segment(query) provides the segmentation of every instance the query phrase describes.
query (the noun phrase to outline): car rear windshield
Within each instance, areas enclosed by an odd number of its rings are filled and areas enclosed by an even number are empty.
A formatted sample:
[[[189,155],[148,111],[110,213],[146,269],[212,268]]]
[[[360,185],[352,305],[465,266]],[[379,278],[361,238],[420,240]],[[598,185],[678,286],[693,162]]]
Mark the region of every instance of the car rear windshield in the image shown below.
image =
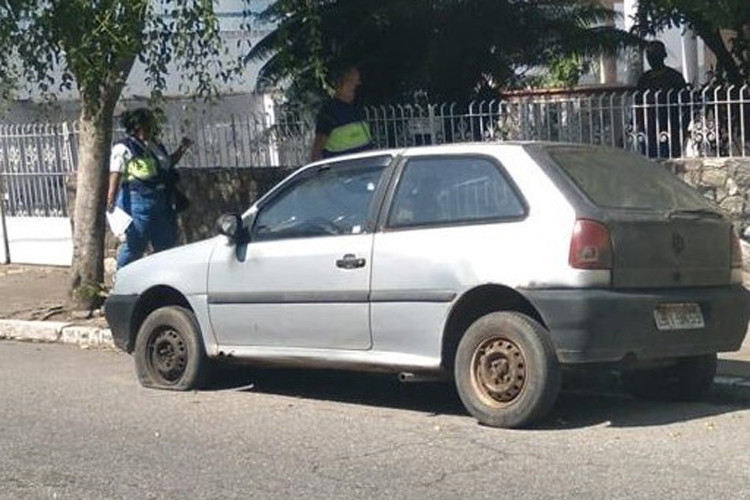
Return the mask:
[[[658,164],[633,153],[614,149],[562,148],[549,148],[548,153],[553,160],[584,193],[592,202],[601,207],[610,208],[659,210],[718,210],[716,206],[690,186]]]

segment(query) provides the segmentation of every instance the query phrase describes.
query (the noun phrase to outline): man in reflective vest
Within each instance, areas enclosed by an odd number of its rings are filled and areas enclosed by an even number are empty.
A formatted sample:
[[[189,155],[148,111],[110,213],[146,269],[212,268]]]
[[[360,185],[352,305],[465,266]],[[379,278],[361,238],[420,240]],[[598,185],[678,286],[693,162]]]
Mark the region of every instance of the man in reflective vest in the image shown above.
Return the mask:
[[[118,269],[141,257],[149,243],[155,252],[171,248],[177,241],[177,222],[173,199],[177,174],[174,167],[193,142],[184,137],[178,149],[170,155],[158,139],[158,126],[153,112],[145,107],[123,113],[121,120],[128,136],[113,146],[110,159],[110,176],[106,210],[112,211],[116,205],[131,216],[132,220],[125,233],[125,240],[118,254]]]
[[[316,122],[315,136],[312,147],[311,156],[312,161],[344,154],[357,152],[374,148],[369,126],[364,118],[362,111],[354,105],[357,88],[362,84],[359,70],[351,65],[335,77],[336,92],[332,99],[325,103],[318,114]]]

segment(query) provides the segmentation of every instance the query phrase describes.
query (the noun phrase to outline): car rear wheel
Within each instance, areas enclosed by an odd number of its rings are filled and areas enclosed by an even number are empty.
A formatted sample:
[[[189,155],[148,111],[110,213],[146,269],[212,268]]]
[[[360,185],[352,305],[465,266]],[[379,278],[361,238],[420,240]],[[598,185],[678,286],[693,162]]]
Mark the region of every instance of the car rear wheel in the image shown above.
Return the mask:
[[[201,388],[205,383],[208,362],[203,345],[199,326],[194,314],[186,308],[175,306],[170,306],[157,309],[147,316],[140,328],[136,340],[134,354],[136,370],[139,381],[145,387],[183,391]]]
[[[497,427],[514,428],[524,426],[546,415],[553,405],[559,393],[561,377],[559,365],[547,330],[534,320],[522,314],[511,312],[495,312],[481,317],[468,328],[458,346],[454,369],[455,382],[459,396],[468,411],[482,424]]]
[[[621,380],[626,390],[638,398],[654,400],[694,401],[699,399],[707,393],[711,386],[716,373],[717,361],[716,354],[681,358],[672,366],[657,369],[626,371],[621,373]]]

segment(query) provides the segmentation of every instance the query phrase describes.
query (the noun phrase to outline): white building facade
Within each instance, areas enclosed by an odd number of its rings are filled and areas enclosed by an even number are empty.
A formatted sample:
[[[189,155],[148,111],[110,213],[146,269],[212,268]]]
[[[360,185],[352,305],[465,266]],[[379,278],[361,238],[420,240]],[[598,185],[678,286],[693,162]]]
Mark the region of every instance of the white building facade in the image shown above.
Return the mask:
[[[681,71],[686,81],[695,87],[699,87],[706,82],[706,75],[711,69],[711,59],[707,52],[703,41],[699,38],[687,27],[666,29],[656,37],[665,44],[667,51],[666,65]],[[582,83],[598,83],[608,85],[634,85],[642,72],[649,68],[641,56],[629,59],[625,55],[619,58],[601,57],[598,75],[589,76],[589,80]],[[619,14],[616,24],[617,28],[628,30],[633,27],[638,5],[638,0],[603,0],[603,4],[613,9]]]
[[[184,98],[191,93],[176,68],[169,68],[165,76],[166,86],[163,93],[168,100],[166,112],[173,114],[184,110],[191,114],[208,112],[221,114],[231,112],[256,111],[263,106],[258,97],[252,95],[256,82],[260,64],[251,62],[239,77],[228,83],[217,83],[223,102],[208,107],[198,100],[189,102]],[[272,25],[261,21],[257,16],[271,4],[273,0],[250,0],[250,15],[247,19],[242,16],[247,6],[243,0],[216,0],[215,4],[222,37],[228,50],[228,61],[244,55],[242,51],[255,44],[272,31]],[[0,103],[0,123],[60,122],[75,119],[78,113],[77,92],[75,88],[58,93],[56,101],[50,106],[42,104],[35,89],[20,89],[14,102]],[[119,111],[147,100],[151,92],[147,82],[145,67],[140,61],[135,63],[121,97],[121,103]],[[242,25],[249,25],[250,31]]]

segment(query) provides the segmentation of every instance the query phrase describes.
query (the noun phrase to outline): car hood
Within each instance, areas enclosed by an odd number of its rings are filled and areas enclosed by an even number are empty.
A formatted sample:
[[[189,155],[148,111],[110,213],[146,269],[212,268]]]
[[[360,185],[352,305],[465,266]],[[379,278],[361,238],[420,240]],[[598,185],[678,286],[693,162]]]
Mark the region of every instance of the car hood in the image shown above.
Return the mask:
[[[206,294],[208,264],[211,253],[219,240],[225,238],[221,235],[213,238],[178,247],[151,255],[131,263],[119,270],[116,275],[112,294],[120,295],[139,294],[146,290],[155,286],[168,286],[176,289],[185,295]]]

